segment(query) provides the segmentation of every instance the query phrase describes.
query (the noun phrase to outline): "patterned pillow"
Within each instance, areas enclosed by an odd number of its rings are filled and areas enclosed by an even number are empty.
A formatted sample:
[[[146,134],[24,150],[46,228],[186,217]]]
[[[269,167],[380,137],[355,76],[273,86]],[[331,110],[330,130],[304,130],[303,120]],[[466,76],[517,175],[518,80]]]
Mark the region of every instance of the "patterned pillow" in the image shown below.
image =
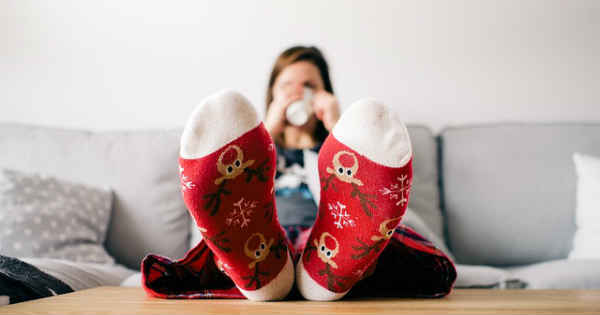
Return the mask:
[[[57,179],[56,178],[24,173],[12,170],[0,169],[0,254],[8,256],[21,257],[55,258],[81,262],[114,263],[114,259],[107,253],[103,246],[107,231],[112,203],[112,192],[107,189],[94,188]]]

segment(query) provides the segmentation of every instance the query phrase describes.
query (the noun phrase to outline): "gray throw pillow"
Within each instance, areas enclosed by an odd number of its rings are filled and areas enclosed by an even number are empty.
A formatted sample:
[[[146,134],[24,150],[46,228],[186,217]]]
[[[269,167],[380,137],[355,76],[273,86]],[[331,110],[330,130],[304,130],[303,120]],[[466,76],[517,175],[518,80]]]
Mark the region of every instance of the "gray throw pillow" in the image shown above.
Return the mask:
[[[103,246],[107,231],[112,203],[112,192],[108,189],[94,188],[53,178],[6,169],[0,169],[0,254],[15,257],[55,258],[81,262],[114,263],[114,259],[107,253]]]

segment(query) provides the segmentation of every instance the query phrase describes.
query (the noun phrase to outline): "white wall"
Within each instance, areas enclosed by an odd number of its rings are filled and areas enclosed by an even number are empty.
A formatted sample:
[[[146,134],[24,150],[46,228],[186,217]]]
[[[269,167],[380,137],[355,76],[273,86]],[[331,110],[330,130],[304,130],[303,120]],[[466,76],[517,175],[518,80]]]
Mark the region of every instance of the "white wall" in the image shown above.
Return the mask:
[[[90,129],[119,129],[181,126],[197,102],[208,94],[224,87],[237,88],[262,108],[267,77],[275,57],[282,49],[297,43],[320,46],[329,59],[336,92],[344,107],[360,97],[373,96],[392,104],[404,114],[406,121],[426,123],[436,130],[447,125],[496,121],[537,121],[600,120],[600,1],[312,1],[160,1],[0,1],[0,120]]]

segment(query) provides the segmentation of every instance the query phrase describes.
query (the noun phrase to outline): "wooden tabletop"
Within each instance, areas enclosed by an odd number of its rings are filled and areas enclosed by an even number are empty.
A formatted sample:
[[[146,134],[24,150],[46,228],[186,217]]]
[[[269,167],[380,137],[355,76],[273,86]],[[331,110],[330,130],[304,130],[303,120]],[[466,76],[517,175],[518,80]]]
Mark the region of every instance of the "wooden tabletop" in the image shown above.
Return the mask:
[[[268,302],[253,302],[246,300],[168,300],[148,297],[141,288],[112,287],[100,287],[58,296],[4,306],[0,307],[0,314],[176,314],[271,314],[275,313],[298,314],[302,313],[321,314],[360,314],[365,313],[388,314],[509,314],[521,313],[534,314],[600,314],[600,290],[454,290],[449,296],[439,299],[407,299],[389,298],[367,299],[348,299],[332,302],[292,301]]]

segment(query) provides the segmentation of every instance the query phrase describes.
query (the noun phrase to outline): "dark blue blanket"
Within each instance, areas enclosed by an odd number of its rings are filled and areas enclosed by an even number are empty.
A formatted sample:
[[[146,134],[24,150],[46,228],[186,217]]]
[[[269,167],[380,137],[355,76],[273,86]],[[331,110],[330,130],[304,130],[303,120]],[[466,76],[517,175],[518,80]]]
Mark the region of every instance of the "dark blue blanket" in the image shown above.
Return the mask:
[[[60,280],[43,272],[37,268],[16,258],[0,255],[0,296],[8,296],[10,304],[66,293],[73,292],[72,288]]]

